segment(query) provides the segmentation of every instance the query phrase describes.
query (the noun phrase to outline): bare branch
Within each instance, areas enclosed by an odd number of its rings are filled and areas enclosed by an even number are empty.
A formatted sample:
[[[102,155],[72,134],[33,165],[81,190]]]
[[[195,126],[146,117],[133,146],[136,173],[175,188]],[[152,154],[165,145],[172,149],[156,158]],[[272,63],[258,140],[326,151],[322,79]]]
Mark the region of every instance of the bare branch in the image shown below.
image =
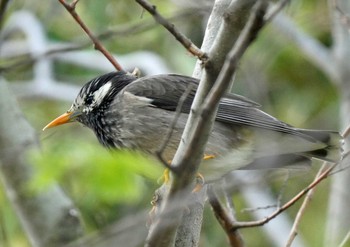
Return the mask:
[[[195,56],[199,59],[203,61],[206,61],[207,57],[207,55],[203,52],[189,39],[184,35],[172,24],[159,14],[155,6],[151,4],[146,0],[136,0],[137,4],[138,3],[152,15],[157,22],[163,26],[181,43],[191,54]]]
[[[235,224],[235,220],[234,215],[228,213],[222,206],[216,195],[212,186],[209,186],[207,193],[208,195],[209,202],[211,205],[215,215],[218,221],[227,234],[230,244],[233,247],[240,247],[244,246],[243,240],[241,236],[237,230],[232,231],[231,229],[233,228]]]
[[[281,1],[277,1],[279,2],[273,6],[270,10],[271,10],[267,15],[267,17],[265,19],[266,22],[270,22],[273,18],[275,18],[276,15],[280,13],[283,8],[288,4],[290,3],[290,0],[279,0]]]
[[[190,190],[190,186],[193,182],[194,178],[203,155],[205,142],[209,139],[207,134],[211,128],[216,111],[217,106],[220,98],[228,86],[239,59],[241,57],[248,46],[254,39],[262,24],[267,4],[265,1],[259,1],[250,19],[242,32],[242,34],[234,47],[229,54],[229,58],[222,71],[223,76],[219,77],[217,81],[217,89],[214,85],[215,90],[210,94],[203,107],[197,125],[194,125],[193,133],[189,137],[185,152],[181,154],[181,158],[175,156],[175,160],[173,161],[173,165],[179,167],[180,175],[174,174],[175,175],[170,188],[169,195],[166,199],[163,205],[163,209],[167,209],[179,200],[187,200]],[[179,220],[173,220],[172,224],[166,224],[159,220],[157,224],[153,224],[147,239],[147,246],[169,246],[174,238]],[[162,212],[160,219],[163,219],[169,215]],[[192,151],[197,149],[197,153]]]
[[[63,44],[65,45],[56,45],[52,48],[47,49],[43,52],[38,54],[26,53],[20,55],[25,58],[15,62],[6,63],[0,67],[0,73],[18,69],[25,66],[29,66],[46,57],[57,56],[61,55],[64,53],[81,50],[90,46],[92,41],[80,41],[82,42]],[[133,24],[128,24],[117,26],[109,30],[103,32],[95,36],[99,40],[106,40],[112,38],[116,36],[122,36],[124,37],[139,33],[155,27],[157,24],[153,22],[147,21],[142,21],[144,22]],[[182,11],[175,14],[167,19],[169,21],[174,21],[189,17],[195,14],[191,11]],[[120,60],[123,64],[123,60],[119,57],[119,62]],[[126,70],[128,66],[124,64]],[[23,47],[23,45],[19,45],[17,46]],[[136,60],[140,62],[140,59]]]
[[[332,170],[339,164],[335,163],[328,168],[319,176],[308,186],[297,194],[296,196],[286,203],[280,208],[278,209],[273,213],[264,219],[256,221],[248,222],[239,222],[231,229],[234,230],[242,228],[247,228],[252,227],[261,226],[267,223],[293,205],[301,198],[305,195],[313,188],[319,184],[319,183],[327,178]]]
[[[308,191],[300,208],[297,214],[292,228],[288,239],[286,245],[286,247],[291,247],[294,240],[297,235],[297,230],[298,228],[303,215],[304,215],[306,209],[315,191],[316,187],[314,187]],[[326,163],[324,163],[322,167],[319,170],[316,176],[315,177],[314,181],[318,179],[318,178],[322,173],[322,172],[326,167]]]
[[[75,10],[76,5],[78,2],[78,0],[74,0],[71,4],[69,4],[64,0],[59,0],[59,1],[66,9],[80,26],[90,38],[94,45],[94,48],[100,51],[111,63],[115,68],[119,71],[123,70],[122,67],[116,60],[106,49],[101,43],[94,35],[82,20]]]
[[[189,95],[193,89],[193,85],[189,85],[186,90],[180,98],[177,106],[174,118],[170,126],[162,144],[156,152],[156,155],[166,168],[170,169],[173,172],[177,172],[177,170],[169,164],[169,161],[164,160],[163,156],[162,156],[172,136],[174,129],[182,110],[183,105],[186,99]]]

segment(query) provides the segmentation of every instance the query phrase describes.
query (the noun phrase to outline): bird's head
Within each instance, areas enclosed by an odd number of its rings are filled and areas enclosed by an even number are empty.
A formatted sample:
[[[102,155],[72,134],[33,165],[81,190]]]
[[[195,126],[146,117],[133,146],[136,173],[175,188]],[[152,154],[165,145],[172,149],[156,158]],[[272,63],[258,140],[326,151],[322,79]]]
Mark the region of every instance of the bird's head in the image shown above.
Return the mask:
[[[105,110],[109,107],[115,96],[117,94],[127,85],[138,78],[133,75],[122,71],[112,72],[93,79],[84,85],[77,96],[69,110],[52,121],[47,125],[43,129],[43,130],[67,123],[77,121],[89,127],[94,127],[90,125],[92,122],[103,115]]]

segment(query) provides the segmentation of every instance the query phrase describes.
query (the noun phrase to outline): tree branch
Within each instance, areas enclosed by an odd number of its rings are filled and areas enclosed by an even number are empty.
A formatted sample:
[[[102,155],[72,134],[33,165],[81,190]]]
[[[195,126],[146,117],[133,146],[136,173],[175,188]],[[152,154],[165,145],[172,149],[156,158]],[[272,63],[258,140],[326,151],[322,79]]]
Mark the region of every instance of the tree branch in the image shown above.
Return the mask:
[[[222,206],[216,195],[212,186],[209,186],[207,193],[208,195],[209,203],[210,203],[216,217],[218,221],[227,234],[231,247],[243,247],[244,245],[243,240],[241,236],[238,231],[239,230],[232,231],[231,229],[234,227],[235,223],[235,219],[233,215],[228,213]]]
[[[56,56],[65,56],[64,52],[65,53],[81,50],[91,45],[91,41],[80,41],[82,42],[52,45],[47,49],[40,53],[34,54],[29,52],[27,53],[15,54],[24,58],[18,61],[11,63],[6,63],[6,59],[4,65],[0,65],[0,73],[7,72],[18,69],[25,66],[29,66],[44,58],[49,57]],[[144,21],[139,23],[133,24],[128,24],[117,26],[109,30],[100,33],[95,37],[99,40],[106,40],[112,38],[116,36],[122,36],[124,37],[139,33],[155,27],[158,24],[153,22],[148,21]],[[167,21],[174,21],[189,17],[194,15],[193,11],[182,11],[167,18]],[[19,43],[16,47],[18,52],[18,47],[25,47],[24,44]],[[127,69],[128,66],[123,63],[123,59],[119,57],[119,61],[125,65],[123,66]],[[8,53],[4,47],[1,55],[3,56],[5,51],[8,55]],[[3,48],[8,42],[4,42],[2,45]],[[10,44],[14,45],[13,40]],[[139,58],[137,61],[141,61]]]
[[[177,172],[176,171],[170,164],[169,166],[169,161],[164,160],[163,155],[164,152],[169,143],[170,140],[173,134],[174,129],[178,120],[180,116],[183,105],[185,101],[193,89],[192,85],[189,85],[186,90],[180,98],[177,106],[176,109],[175,115],[166,135],[162,144],[156,152],[156,155],[166,168],[173,172]]]
[[[163,204],[163,207],[157,222],[151,226],[150,232],[147,239],[147,246],[170,246],[174,238],[177,227],[179,223],[178,219],[174,219],[170,222],[168,221],[169,215],[168,209],[173,207],[174,204],[178,204],[178,201],[183,202],[187,202],[190,190],[190,186],[193,182],[196,173],[203,156],[205,144],[208,140],[208,136],[215,118],[217,106],[220,98],[229,84],[236,67],[238,61],[248,46],[252,41],[262,26],[264,14],[268,4],[264,1],[259,1],[250,19],[242,32],[242,34],[234,47],[231,51],[222,71],[222,76],[219,77],[215,85],[217,85],[204,103],[204,107],[195,109],[192,105],[192,111],[199,113],[198,123],[194,127],[192,134],[187,137],[185,152],[179,154],[180,147],[175,156],[172,166],[177,167],[180,174],[174,174],[174,176],[168,196]],[[238,5],[231,4],[225,17],[227,23],[234,18],[229,18],[229,13],[236,9]],[[209,61],[212,59],[209,56]]]
[[[297,235],[297,231],[301,220],[310,201],[315,191],[316,187],[314,187],[308,191],[301,206],[300,207],[295,219],[294,223],[292,228],[288,239],[286,245],[286,247],[291,247],[294,240]],[[326,164],[323,164],[323,165],[319,170],[316,176],[315,177],[314,181],[318,179],[318,178],[322,173],[326,166]]]
[[[137,4],[138,3],[152,15],[156,21],[167,29],[190,53],[195,56],[199,59],[203,61],[207,60],[207,55],[203,52],[189,39],[184,35],[172,24],[166,19],[158,13],[155,6],[151,4],[146,0],[136,0]]]
[[[69,4],[64,0],[59,0],[59,1],[66,9],[89,37],[93,43],[94,44],[94,48],[100,51],[111,63],[115,68],[119,71],[123,70],[122,67],[116,60],[106,49],[101,43],[94,35],[82,20],[75,10],[77,4],[79,0],[75,0],[70,4]]]
[[[328,168],[319,176],[308,186],[300,192],[293,198],[278,209],[273,213],[264,219],[256,221],[248,222],[237,222],[235,226],[231,229],[234,230],[242,228],[247,228],[252,227],[261,226],[267,223],[274,218],[296,203],[296,202],[322,181],[328,177],[330,173],[338,164],[339,163],[335,163]]]

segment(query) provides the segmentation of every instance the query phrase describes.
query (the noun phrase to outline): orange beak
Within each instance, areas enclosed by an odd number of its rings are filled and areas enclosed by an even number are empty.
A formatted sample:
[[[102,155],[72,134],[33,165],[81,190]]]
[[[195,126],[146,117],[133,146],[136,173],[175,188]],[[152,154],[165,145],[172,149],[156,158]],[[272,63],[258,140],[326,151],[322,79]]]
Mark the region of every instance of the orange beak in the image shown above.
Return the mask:
[[[48,124],[43,128],[43,131],[49,128],[50,128],[67,123],[72,122],[76,119],[75,118],[81,114],[80,112],[68,111],[55,119]]]

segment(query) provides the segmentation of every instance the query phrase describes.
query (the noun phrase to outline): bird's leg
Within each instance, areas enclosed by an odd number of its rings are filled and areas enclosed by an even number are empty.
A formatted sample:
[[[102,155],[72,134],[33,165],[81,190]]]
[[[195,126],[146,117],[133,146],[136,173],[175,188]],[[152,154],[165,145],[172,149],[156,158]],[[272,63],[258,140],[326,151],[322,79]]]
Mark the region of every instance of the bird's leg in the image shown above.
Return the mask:
[[[163,174],[158,180],[158,182],[159,184],[163,182],[164,183],[167,185],[169,185],[170,181],[170,170],[167,168],[166,168],[163,173]]]
[[[197,173],[196,178],[196,184],[193,190],[191,191],[194,193],[200,191],[203,187],[205,183],[205,180],[203,175],[199,173]],[[213,159],[217,156],[214,155],[204,154],[203,160],[208,160]]]
[[[203,176],[199,173],[197,173],[196,178],[196,185],[192,192],[198,192],[203,186],[205,182],[205,180]],[[169,185],[170,179],[170,171],[167,167],[167,169],[165,169],[162,176],[158,179],[158,183],[164,182],[166,185]],[[203,160],[208,160],[213,159],[217,156],[214,155],[204,154]],[[172,161],[170,160],[169,159],[168,164],[171,164]]]
[[[205,183],[205,180],[202,174],[198,173],[196,175],[196,184],[193,190],[192,189],[192,193],[195,193],[200,191],[203,187]]]

